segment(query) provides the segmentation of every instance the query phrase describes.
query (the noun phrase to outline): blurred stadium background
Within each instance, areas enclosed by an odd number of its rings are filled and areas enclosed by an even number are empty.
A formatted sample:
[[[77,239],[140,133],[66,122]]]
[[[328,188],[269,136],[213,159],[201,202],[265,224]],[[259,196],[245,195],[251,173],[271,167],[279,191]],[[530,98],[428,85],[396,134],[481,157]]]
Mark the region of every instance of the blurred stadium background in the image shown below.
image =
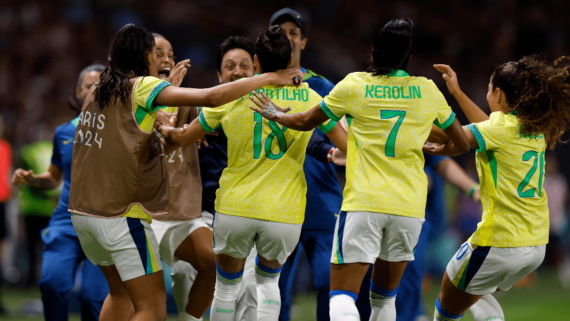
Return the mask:
[[[217,46],[229,35],[242,35],[254,40],[258,33],[266,28],[271,14],[284,6],[300,11],[308,22],[308,45],[302,56],[302,64],[336,83],[348,73],[365,69],[369,61],[371,39],[377,29],[391,18],[409,17],[415,22],[415,49],[409,69],[410,74],[434,79],[462,121],[466,121],[455,101],[449,96],[443,80],[431,66],[435,63],[447,63],[456,70],[464,92],[483,108],[488,108],[485,98],[490,75],[495,65],[527,54],[538,53],[552,59],[569,53],[570,25],[568,21],[570,2],[562,0],[479,0],[433,1],[321,0],[289,1],[165,0],[159,1],[137,0],[2,0],[0,4],[0,114],[4,121],[3,138],[12,145],[14,167],[22,161],[22,147],[37,141],[51,141],[56,127],[75,116],[66,103],[75,89],[78,73],[83,67],[96,61],[105,64],[107,47],[114,32],[127,23],[135,23],[166,36],[172,42],[177,60],[189,58],[192,66],[182,86],[209,87],[217,84],[215,57]],[[510,320],[570,320],[570,251],[567,184],[570,173],[570,146],[564,145],[548,156],[545,188],[556,204],[551,204],[551,239],[546,260],[538,272],[507,293],[496,295]],[[41,304],[37,282],[41,257],[34,262],[30,257],[18,189],[13,189],[8,208],[9,235],[0,252],[3,279],[0,300],[9,312],[1,320],[41,320]],[[473,231],[481,213],[481,209],[451,187],[446,186],[446,212],[439,239],[430,248],[429,264],[430,276],[424,282],[428,315],[432,311],[445,265],[460,243]],[[295,289],[296,299],[293,315],[295,320],[315,320],[316,299],[306,261],[299,272]],[[456,159],[469,173],[476,177],[472,152]],[[72,320],[78,320],[78,302],[72,300]]]

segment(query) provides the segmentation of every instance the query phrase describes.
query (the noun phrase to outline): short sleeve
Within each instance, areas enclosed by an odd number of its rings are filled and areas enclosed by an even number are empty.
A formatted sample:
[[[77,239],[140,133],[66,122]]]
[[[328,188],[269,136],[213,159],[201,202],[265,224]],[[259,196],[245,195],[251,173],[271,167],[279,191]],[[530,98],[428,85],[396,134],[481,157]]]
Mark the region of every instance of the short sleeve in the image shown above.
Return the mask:
[[[348,101],[352,94],[353,88],[354,86],[347,80],[348,76],[343,81],[339,82],[325,98],[320,102],[320,106],[322,110],[326,113],[329,118],[337,122],[345,115],[349,113],[347,107]]]
[[[150,76],[146,76],[138,80],[134,88],[134,103],[144,109],[148,112],[153,112],[159,109],[161,107],[156,105],[154,107],[153,104],[154,100],[161,91],[163,89],[171,84],[169,82]]]
[[[474,136],[478,143],[479,147],[476,151],[481,152],[487,150],[499,150],[512,136],[506,123],[505,114],[499,111],[491,114],[489,120],[477,123],[473,123],[466,126]]]
[[[318,105],[323,101],[322,97],[315,91],[313,89],[309,88],[309,100],[307,103],[308,109]],[[334,120],[329,116],[330,119],[320,125],[316,126],[325,134],[327,133],[336,125],[337,121]]]
[[[445,98],[435,84],[430,80],[429,82],[430,90],[432,97],[433,101],[431,103],[435,105],[436,113],[436,118],[433,123],[438,127],[443,130],[447,129],[453,122],[455,120],[456,114],[452,110],[448,104]]]
[[[60,169],[63,169],[61,152],[59,148],[59,144],[58,141],[60,138],[57,130],[55,136],[54,134],[53,145],[53,151],[51,161],[51,163]]]
[[[199,116],[199,122],[202,128],[208,133],[213,131],[220,126],[222,118],[225,112],[225,105],[215,108],[201,108]]]

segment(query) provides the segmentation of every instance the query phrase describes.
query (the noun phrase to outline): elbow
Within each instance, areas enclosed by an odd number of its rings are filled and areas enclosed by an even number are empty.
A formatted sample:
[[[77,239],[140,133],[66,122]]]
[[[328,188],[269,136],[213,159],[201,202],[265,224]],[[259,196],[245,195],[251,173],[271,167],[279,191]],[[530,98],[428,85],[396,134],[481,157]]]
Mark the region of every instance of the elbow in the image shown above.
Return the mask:
[[[470,148],[470,144],[468,140],[464,140],[459,146],[459,149],[461,154],[469,152]]]

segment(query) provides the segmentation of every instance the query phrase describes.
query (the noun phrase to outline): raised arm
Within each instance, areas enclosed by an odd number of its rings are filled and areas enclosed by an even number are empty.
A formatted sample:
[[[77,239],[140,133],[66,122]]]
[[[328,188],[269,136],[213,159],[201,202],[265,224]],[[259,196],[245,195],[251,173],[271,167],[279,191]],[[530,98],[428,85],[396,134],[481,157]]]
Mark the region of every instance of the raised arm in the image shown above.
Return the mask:
[[[286,70],[281,70],[271,73],[267,73],[247,79],[224,84],[209,88],[202,89],[188,88],[183,88],[172,86],[168,86],[161,90],[154,101],[158,105],[163,106],[194,107],[198,106],[209,107],[217,107],[235,100],[246,95],[252,91],[267,85],[284,85],[294,83],[296,84],[303,80],[303,73],[299,70],[288,69]]]
[[[20,168],[16,169],[12,178],[12,184],[17,186],[20,185],[28,185],[38,189],[47,190],[52,190],[57,188],[61,184],[63,176],[62,170],[56,166],[51,163],[48,171],[34,176],[33,170],[25,170]]]
[[[250,106],[251,109],[261,114],[265,118],[269,120],[274,121],[291,129],[301,131],[310,131],[330,118],[321,110],[320,105],[317,105],[308,111],[299,113],[284,113],[281,108],[277,106],[262,92],[262,97],[255,92],[251,95],[255,97],[250,97],[251,101],[260,108]]]
[[[489,119],[489,116],[482,110],[471,100],[462,92],[459,86],[457,76],[456,74],[450,66],[441,64],[437,64],[433,67],[442,74],[442,78],[446,81],[449,92],[454,96],[461,108],[467,117],[470,123],[476,123],[484,121]]]

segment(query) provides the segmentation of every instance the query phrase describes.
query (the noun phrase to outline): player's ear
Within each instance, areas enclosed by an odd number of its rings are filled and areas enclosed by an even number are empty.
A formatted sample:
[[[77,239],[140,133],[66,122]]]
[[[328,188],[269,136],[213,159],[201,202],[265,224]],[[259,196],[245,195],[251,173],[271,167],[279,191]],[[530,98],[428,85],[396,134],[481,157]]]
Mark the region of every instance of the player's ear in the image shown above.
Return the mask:
[[[80,99],[80,95],[81,89],[80,87],[76,87],[75,93],[76,97],[76,98]]]
[[[220,72],[218,71],[217,73],[219,81],[219,83],[222,83],[222,76]]]
[[[256,55],[254,55],[254,65],[256,69],[257,73],[261,73],[262,72],[258,58],[258,56]]]
[[[303,38],[301,48],[301,50],[304,50],[307,44],[308,38],[304,37],[306,38]]]

